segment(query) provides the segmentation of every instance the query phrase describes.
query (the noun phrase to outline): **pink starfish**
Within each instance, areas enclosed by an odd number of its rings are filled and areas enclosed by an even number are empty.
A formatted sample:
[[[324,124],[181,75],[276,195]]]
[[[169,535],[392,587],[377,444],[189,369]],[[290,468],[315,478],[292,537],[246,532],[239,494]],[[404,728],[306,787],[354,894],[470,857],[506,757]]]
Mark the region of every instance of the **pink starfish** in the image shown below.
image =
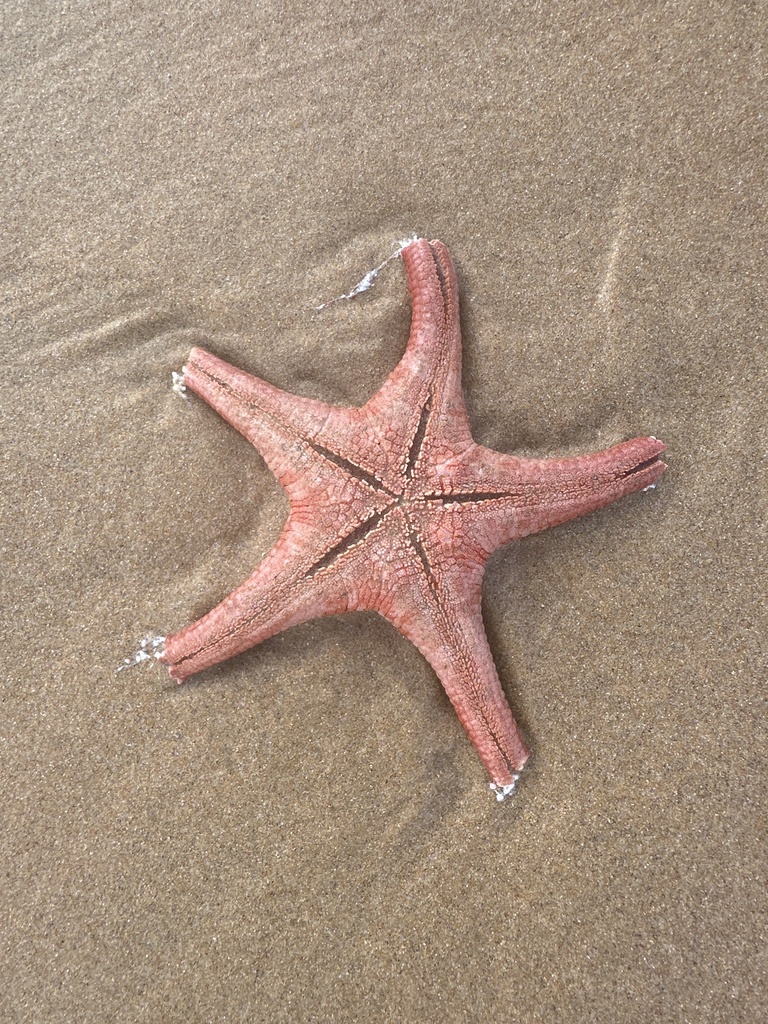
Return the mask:
[[[377,610],[420,649],[435,670],[490,775],[498,800],[510,793],[529,754],[502,690],[481,619],[481,585],[487,559],[499,546],[602,507],[630,493],[653,486],[666,468],[659,456],[666,446],[654,437],[636,438],[595,454],[559,459],[525,459],[493,451],[473,442],[461,387],[461,343],[457,279],[449,251],[440,241],[416,240],[402,250],[414,312],[405,356],[372,399],[360,408],[342,408],[288,394],[198,348],[192,349],[182,382],[204,399],[257,448],[285,490],[291,507],[280,539],[248,579],[205,616],[166,640],[161,658],[178,681],[244,651],[283,629],[316,617],[360,609]]]

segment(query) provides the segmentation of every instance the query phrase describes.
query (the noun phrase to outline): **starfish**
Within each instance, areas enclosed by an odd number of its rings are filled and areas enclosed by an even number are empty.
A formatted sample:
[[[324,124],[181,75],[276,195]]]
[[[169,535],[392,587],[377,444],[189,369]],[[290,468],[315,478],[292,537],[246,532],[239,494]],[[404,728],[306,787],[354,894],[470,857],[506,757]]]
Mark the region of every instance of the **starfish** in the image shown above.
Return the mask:
[[[498,800],[511,793],[529,753],[506,699],[485,634],[481,613],[481,586],[487,559],[497,547],[600,508],[630,493],[652,487],[666,468],[659,456],[666,446],[654,437],[635,438],[591,455],[550,459],[521,458],[487,449],[473,440],[461,388],[461,342],[457,277],[449,251],[442,242],[417,239],[402,249],[412,304],[412,325],[404,356],[378,392],[362,407],[337,407],[284,392],[196,347],[191,352],[180,383],[203,398],[259,451],[287,494],[290,511],[280,538],[253,573],[215,608],[180,632],[167,637],[159,657],[178,682],[256,645],[280,631],[310,619],[355,610],[375,610],[414,643],[432,665],[489,774]]]

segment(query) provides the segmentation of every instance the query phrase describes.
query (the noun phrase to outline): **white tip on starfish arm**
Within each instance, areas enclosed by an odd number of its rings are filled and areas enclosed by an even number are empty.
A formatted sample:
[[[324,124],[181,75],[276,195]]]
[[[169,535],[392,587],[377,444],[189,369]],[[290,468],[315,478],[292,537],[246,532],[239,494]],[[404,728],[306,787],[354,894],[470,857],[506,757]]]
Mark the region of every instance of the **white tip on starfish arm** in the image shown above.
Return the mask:
[[[498,802],[502,802],[505,798],[514,792],[517,781],[519,781],[520,773],[513,775],[513,780],[511,784],[501,785],[493,782],[489,783],[489,787],[494,793]]]
[[[142,639],[140,649],[135,654],[128,658],[124,659],[123,663],[118,667],[117,671],[121,671],[135,666],[152,658],[159,659],[163,656],[165,636],[149,636]]]
[[[172,370],[172,390],[186,399],[186,387],[184,383],[184,377],[188,368],[184,365],[180,374]]]
[[[419,236],[415,235],[397,242],[398,249],[380,264],[366,273],[362,279],[348,292],[331,299],[315,307],[315,311],[320,311],[339,301],[350,299],[361,293],[370,289],[380,271],[390,262],[399,256],[406,247],[419,239]]]

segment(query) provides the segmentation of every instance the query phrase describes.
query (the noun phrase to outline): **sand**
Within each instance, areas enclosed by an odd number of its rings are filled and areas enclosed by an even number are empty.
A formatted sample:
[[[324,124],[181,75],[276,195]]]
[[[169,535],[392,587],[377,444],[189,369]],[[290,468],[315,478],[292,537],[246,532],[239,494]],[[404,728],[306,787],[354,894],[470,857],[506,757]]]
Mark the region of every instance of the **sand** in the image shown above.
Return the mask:
[[[405,4],[75,3],[8,7],[2,46],[2,267],[3,627],[0,730],[3,781],[0,1019],[10,1022],[605,1022],[754,1022],[766,1016],[765,478],[766,284],[765,6],[746,3]],[[462,298],[465,391],[476,440],[501,450],[540,456],[590,451],[642,433],[665,439],[669,469],[656,490],[499,551],[487,570],[483,613],[501,677],[534,754],[513,800],[496,804],[479,761],[427,662],[383,620],[362,614],[307,623],[177,688],[157,664],[115,674],[145,634],[175,631],[205,611],[247,575],[280,533],[287,503],[259,455],[198,399],[182,400],[169,385],[195,343],[290,391],[345,405],[365,402],[402,355],[410,320],[401,261],[390,262],[370,292],[317,313],[313,307],[351,287],[411,233],[444,239],[456,259]]]

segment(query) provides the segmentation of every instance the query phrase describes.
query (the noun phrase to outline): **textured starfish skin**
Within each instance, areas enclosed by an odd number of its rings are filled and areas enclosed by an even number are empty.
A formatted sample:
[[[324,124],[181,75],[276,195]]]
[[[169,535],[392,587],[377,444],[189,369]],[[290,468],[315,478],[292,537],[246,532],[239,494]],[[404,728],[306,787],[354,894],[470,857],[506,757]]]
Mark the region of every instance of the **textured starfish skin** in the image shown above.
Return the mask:
[[[436,672],[501,797],[510,790],[529,754],[506,700],[486,638],[481,615],[481,583],[487,559],[498,546],[588,513],[656,483],[666,467],[659,457],[665,446],[654,437],[636,438],[595,454],[559,459],[524,459],[491,450],[473,442],[461,387],[461,344],[457,279],[450,254],[440,241],[417,240],[402,250],[412,303],[412,327],[404,356],[378,392],[361,408],[342,408],[288,394],[200,349],[192,349],[182,382],[205,400],[256,447],[286,492],[291,510],[280,538],[251,576],[210,612],[166,641],[161,659],[178,682],[255,645],[274,634],[311,618],[360,609],[376,610],[419,648]]]

